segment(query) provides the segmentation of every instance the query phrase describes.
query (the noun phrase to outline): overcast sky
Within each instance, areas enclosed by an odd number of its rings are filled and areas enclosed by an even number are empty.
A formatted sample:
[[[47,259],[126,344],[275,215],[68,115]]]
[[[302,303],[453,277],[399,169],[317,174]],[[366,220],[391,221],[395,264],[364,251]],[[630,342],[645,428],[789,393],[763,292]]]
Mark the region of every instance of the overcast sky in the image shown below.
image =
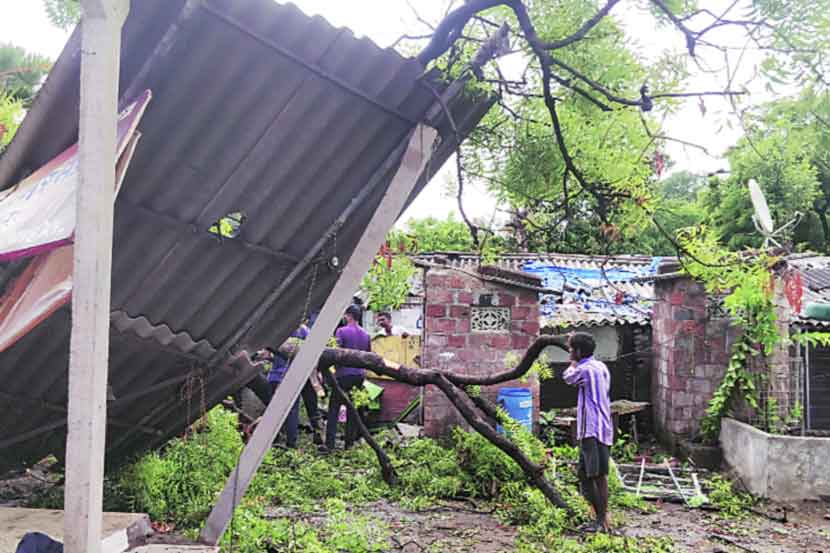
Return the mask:
[[[688,100],[679,112],[666,121],[667,134],[680,139],[706,145],[711,155],[674,143],[667,144],[667,151],[676,164],[676,168],[702,173],[726,167],[721,154],[741,136],[735,118],[729,116],[729,106],[723,99],[707,99],[706,114],[702,114],[697,100]],[[295,0],[295,4],[308,14],[323,16],[333,24],[350,28],[357,34],[367,36],[382,46],[389,46],[402,34],[424,34],[429,31],[416,17],[405,0]],[[69,34],[55,28],[47,20],[40,0],[0,0],[0,41],[13,43],[55,59],[60,52]],[[684,46],[680,34],[668,29],[656,29],[652,17],[642,11],[627,9],[618,15],[631,36],[636,37],[640,46],[638,51],[656,55],[665,49],[680,50]],[[404,220],[410,217],[439,216],[457,212],[454,200],[446,197],[447,182],[454,179],[454,172],[447,168],[430,184],[404,216]],[[475,217],[490,217],[495,209],[495,203],[485,190],[467,189],[465,207]],[[438,21],[445,12],[449,0],[409,0],[427,21]],[[686,88],[697,90],[722,88],[724,84],[701,72],[697,72],[694,83]],[[724,9],[732,0],[702,0],[701,5]],[[743,58],[745,70],[741,78],[751,73],[755,58],[751,53]],[[710,38],[736,45],[737,34],[730,36],[725,30],[721,35]],[[754,101],[766,98],[757,85],[752,85]],[[711,68],[722,62],[710,55],[702,61]],[[508,69],[512,63],[508,60],[501,63]],[[731,122],[731,128],[725,124]]]

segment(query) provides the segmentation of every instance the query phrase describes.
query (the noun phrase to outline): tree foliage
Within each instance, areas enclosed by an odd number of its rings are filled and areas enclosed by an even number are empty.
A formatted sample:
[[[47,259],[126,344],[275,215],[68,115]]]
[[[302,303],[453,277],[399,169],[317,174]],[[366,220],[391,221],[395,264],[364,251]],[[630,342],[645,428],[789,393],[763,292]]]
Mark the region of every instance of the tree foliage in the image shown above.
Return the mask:
[[[495,63],[477,71],[479,85],[498,95],[498,103],[461,150],[460,199],[464,180],[477,180],[487,185],[510,214],[507,230],[510,249],[611,253],[636,250],[648,253],[676,253],[679,245],[673,234],[685,225],[700,222],[703,213],[722,200],[708,193],[709,203],[697,203],[697,195],[674,196],[678,191],[660,186],[666,164],[665,144],[672,139],[661,125],[684,98],[695,98],[705,111],[704,97],[719,96],[729,99],[736,114],[745,111],[745,90],[735,85],[736,65],[741,63],[746,48],[760,53],[759,73],[772,87],[778,83],[826,89],[824,78],[830,21],[830,0],[739,0],[710,10],[710,3],[687,0],[563,0],[549,3],[526,0],[469,0],[451,12],[435,27],[431,40],[417,57],[457,75],[483,40],[504,22],[515,31],[509,48],[528,62],[520,79],[505,77]],[[646,7],[655,25],[684,38],[685,52],[644,53],[616,17],[622,12]],[[813,202],[804,164],[780,175],[784,181],[799,177],[789,195]],[[786,142],[761,153],[769,159],[795,157],[800,145]],[[697,77],[703,71],[722,78],[723,88],[701,89]],[[736,150],[731,160],[743,175],[752,171],[751,161]],[[460,211],[477,244],[482,229]],[[738,204],[740,193],[724,196],[723,205]],[[711,68],[712,59],[723,58],[722,68]],[[701,71],[690,73],[689,64],[696,64]],[[730,44],[719,44],[728,31]]]
[[[415,272],[414,264],[405,256],[395,256],[387,258],[377,257],[370,270],[362,281],[361,288],[368,296],[368,308],[374,312],[397,309],[406,299],[410,289],[410,280]]]
[[[409,219],[403,230],[395,230],[390,234],[389,241],[394,247],[404,246],[404,250],[414,253],[436,252],[447,251],[470,252],[475,250],[472,238],[466,225],[452,215],[448,215],[444,220],[433,217],[428,217],[420,219]]]
[[[11,140],[15,133],[22,117],[23,111],[23,103],[4,91],[0,90],[0,154]]]
[[[47,58],[29,53],[23,48],[6,43],[0,43],[0,153],[13,137],[27,109],[31,104],[42,80],[52,64]]]
[[[55,25],[63,29],[69,29],[75,26],[81,18],[81,8],[79,0],[43,0],[45,10],[50,21]]]
[[[710,222],[731,249],[760,245],[762,239],[752,223],[753,210],[746,184],[749,179],[755,178],[764,191],[776,226],[780,226],[802,214],[802,220],[786,238],[798,249],[830,251],[830,224],[827,219],[830,205],[830,99],[827,92],[810,88],[804,90],[798,98],[785,98],[763,106],[748,116],[748,132],[728,155],[732,172],[727,179],[713,179],[703,197],[703,207],[710,214]]]
[[[27,52],[24,48],[7,43],[0,43],[0,88],[13,99],[22,102],[27,108],[31,103],[42,80],[51,67],[51,62],[48,58]]]

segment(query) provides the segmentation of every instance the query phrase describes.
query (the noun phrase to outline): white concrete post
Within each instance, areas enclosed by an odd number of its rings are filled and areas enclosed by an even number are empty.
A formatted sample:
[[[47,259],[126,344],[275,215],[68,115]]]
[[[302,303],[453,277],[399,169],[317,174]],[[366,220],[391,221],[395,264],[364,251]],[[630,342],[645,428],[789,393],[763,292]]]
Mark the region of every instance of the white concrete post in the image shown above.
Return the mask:
[[[83,13],[79,137],[80,181],[77,200],[72,310],[72,329],[70,351],[64,526],[64,552],[69,553],[100,553],[102,538],[102,514],[109,337],[112,245],[117,128],[117,113],[121,30],[129,9],[129,0],[82,0]]]

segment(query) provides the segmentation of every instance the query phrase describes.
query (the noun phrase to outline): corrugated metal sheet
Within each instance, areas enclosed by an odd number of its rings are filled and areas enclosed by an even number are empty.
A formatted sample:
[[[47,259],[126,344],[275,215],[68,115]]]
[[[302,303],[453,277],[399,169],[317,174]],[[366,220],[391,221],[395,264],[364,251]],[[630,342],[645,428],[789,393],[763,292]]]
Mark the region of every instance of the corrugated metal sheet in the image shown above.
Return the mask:
[[[561,277],[557,283],[544,283],[549,288],[562,288],[562,297],[543,296],[542,325],[550,327],[573,326],[594,326],[628,324],[649,324],[654,296],[653,282],[633,279],[629,275],[645,276],[653,273],[660,259],[638,255],[606,256],[548,253],[536,254],[508,254],[500,256],[495,263],[503,268],[515,271],[524,271],[527,267],[536,265],[562,268]],[[481,260],[475,255],[463,253],[444,252],[418,255],[415,260],[466,270],[475,270]],[[578,278],[579,271],[592,271],[598,274],[599,278]],[[614,276],[626,273],[626,278]],[[617,303],[618,298],[625,303]]]
[[[180,431],[205,403],[212,405],[244,382],[246,375],[232,369],[204,371],[205,360],[230,343],[256,307],[281,284],[303,256],[320,240],[435,101],[435,90],[444,90],[436,75],[424,75],[420,64],[300,12],[296,7],[265,0],[144,0],[134,2],[124,32],[120,89],[123,103],[144,89],[152,89],[154,98],[138,130],[143,133],[116,205],[113,270],[113,314],[110,380],[116,398],[109,407],[108,460],[112,462]],[[0,398],[0,468],[36,460],[44,454],[63,451],[70,310],[63,308],[0,356],[0,372],[5,392]],[[76,30],[14,140],[0,161],[0,188],[9,186],[76,140],[80,55]],[[398,165],[386,169],[355,213],[334,234],[311,264],[246,336],[242,347],[280,342],[296,326],[307,304],[320,305],[338,276],[327,261],[336,256],[345,263]],[[490,107],[491,101],[458,97],[448,102],[455,124],[464,137]],[[213,222],[232,211],[244,211],[248,217],[238,238],[221,240],[206,231]],[[418,191],[453,151],[449,139],[438,150],[419,184]],[[434,122],[445,139],[453,136],[447,117],[442,115]],[[0,268],[0,284],[11,270]]]
[[[805,316],[806,306],[810,303],[830,303],[830,256],[809,253],[789,255],[786,259],[787,265],[799,271],[802,279],[802,306],[801,313],[793,315],[793,322],[798,324],[825,329],[830,328],[830,322],[812,319]]]

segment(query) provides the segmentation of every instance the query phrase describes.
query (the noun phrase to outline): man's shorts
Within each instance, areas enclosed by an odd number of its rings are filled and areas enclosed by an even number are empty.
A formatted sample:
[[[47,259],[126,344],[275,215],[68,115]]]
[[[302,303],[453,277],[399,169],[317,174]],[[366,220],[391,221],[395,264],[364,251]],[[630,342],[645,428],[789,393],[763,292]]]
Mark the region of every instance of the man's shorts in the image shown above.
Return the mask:
[[[579,468],[579,475],[581,479],[592,478],[608,475],[609,471],[609,466],[610,450],[609,446],[600,442],[595,438],[586,438],[581,441],[580,447]]]

